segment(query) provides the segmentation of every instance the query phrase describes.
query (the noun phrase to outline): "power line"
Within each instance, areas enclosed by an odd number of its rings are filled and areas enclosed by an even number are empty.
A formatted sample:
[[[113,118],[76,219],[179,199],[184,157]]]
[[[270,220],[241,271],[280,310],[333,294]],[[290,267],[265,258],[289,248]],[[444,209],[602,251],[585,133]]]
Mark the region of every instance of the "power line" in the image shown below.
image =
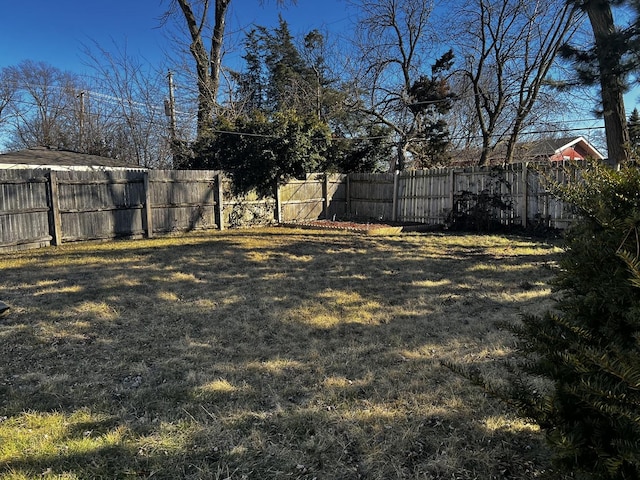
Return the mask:
[[[139,111],[152,111],[155,115],[145,121],[147,125],[167,128],[168,124],[157,121],[158,116],[165,113],[164,106],[160,107],[152,103],[141,102],[130,98],[124,98],[92,90],[84,89],[90,98],[120,107],[133,108]],[[562,128],[533,130],[522,132],[520,136],[529,135],[546,135],[573,132],[603,130],[604,126],[592,126],[588,127]],[[211,132],[221,135],[229,135],[259,138],[278,138],[277,135],[243,132],[220,129],[216,129]],[[13,85],[27,90],[36,88],[43,89],[53,89],[59,91],[69,90],[65,85],[44,85],[26,82],[12,81]],[[332,137],[327,141],[360,141],[381,140],[390,137],[377,135],[377,136]],[[87,111],[86,116],[96,117],[102,113],[108,120],[131,120],[125,114],[113,112],[95,112]],[[455,136],[448,139],[453,142],[460,141],[478,140],[482,138],[480,134],[473,135]],[[181,111],[174,111],[185,121],[190,122],[195,118],[195,114]],[[13,99],[15,103],[36,107],[40,107],[42,105],[22,99]],[[596,119],[573,119],[563,123],[592,122]],[[418,102],[414,104],[432,104],[444,100]],[[505,134],[494,134],[491,138],[503,138]],[[61,109],[71,109],[73,105],[62,105]],[[74,113],[78,113],[74,108]]]
[[[520,136],[533,135],[549,135],[572,132],[604,130],[604,126],[592,126],[586,127],[560,128],[533,130],[521,132]],[[222,135],[244,136],[258,138],[280,138],[277,135],[219,129],[214,129],[210,132]],[[327,141],[359,141],[382,140],[390,137],[383,135],[370,136],[331,137]],[[114,112],[96,112],[86,111],[85,115],[91,117],[98,117],[103,114],[107,120],[128,120],[129,118],[125,114]],[[483,138],[479,133],[474,135],[458,136],[449,137],[449,141],[479,140]],[[169,124],[157,120],[158,116],[154,119],[148,117],[144,124],[166,128]],[[34,107],[38,107],[37,103],[24,100],[14,100],[17,103]],[[112,96],[100,94],[99,96],[109,100],[112,104],[117,98]],[[570,123],[589,122],[595,121],[592,119],[574,119]],[[503,134],[494,134],[491,138],[500,138],[506,136]],[[184,112],[175,112],[182,115],[191,117],[191,115]],[[70,109],[70,106],[62,106],[60,110]],[[160,108],[152,108],[156,113],[160,112]],[[79,113],[75,109],[73,113]]]

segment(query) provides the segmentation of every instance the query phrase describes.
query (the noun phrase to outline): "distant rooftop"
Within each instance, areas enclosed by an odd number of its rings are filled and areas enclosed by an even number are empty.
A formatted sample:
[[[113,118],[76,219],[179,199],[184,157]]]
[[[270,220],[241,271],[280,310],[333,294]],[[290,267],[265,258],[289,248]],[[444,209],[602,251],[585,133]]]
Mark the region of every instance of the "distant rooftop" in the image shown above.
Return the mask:
[[[584,159],[605,160],[604,156],[582,136],[575,137],[548,138],[527,142],[516,143],[513,154],[513,162],[525,162],[532,161],[536,162],[547,161],[555,162],[566,160],[580,160]],[[453,165],[476,165],[480,157],[480,149],[476,147],[454,152],[453,159]],[[489,155],[488,160],[491,165],[501,165],[504,161],[506,153],[506,144],[501,142]]]
[[[0,169],[19,168],[41,168],[57,170],[146,170],[145,168],[138,165],[125,162],[121,160],[105,157],[46,147],[36,147],[18,151],[0,154]]]

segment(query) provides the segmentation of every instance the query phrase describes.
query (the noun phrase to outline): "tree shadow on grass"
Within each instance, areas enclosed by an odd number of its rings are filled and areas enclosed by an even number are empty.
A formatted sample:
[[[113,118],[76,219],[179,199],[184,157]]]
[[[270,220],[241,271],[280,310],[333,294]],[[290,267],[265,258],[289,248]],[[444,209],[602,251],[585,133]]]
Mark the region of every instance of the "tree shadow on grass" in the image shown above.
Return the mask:
[[[513,282],[505,284],[500,268],[478,268],[492,262],[518,267],[518,258],[454,244],[446,254],[428,246],[419,237],[378,238],[349,235],[265,235],[258,233],[197,237],[187,245],[154,246],[153,242],[120,244],[117,250],[98,244],[78,254],[61,252],[37,256],[42,268],[33,274],[21,267],[3,269],[0,293],[17,307],[0,326],[2,355],[9,360],[0,367],[0,414],[17,419],[23,411],[52,412],[69,416],[83,408],[107,416],[130,435],[113,449],[93,445],[99,468],[93,470],[88,456],[72,454],[47,468],[38,453],[7,461],[0,469],[74,471],[82,478],[102,472],[115,477],[137,473],[155,478],[216,478],[213,474],[253,478],[403,478],[422,475],[426,478],[447,478],[459,471],[462,478],[498,478],[498,464],[486,463],[491,474],[482,473],[473,449],[483,437],[497,440],[485,453],[514,455],[502,442],[514,442],[507,430],[504,441],[475,422],[462,434],[464,423],[476,420],[477,394],[466,407],[461,400],[469,388],[439,367],[441,357],[480,355],[484,343],[500,347],[493,325],[494,316],[513,316],[533,301],[517,297],[526,290]],[[550,259],[543,253],[516,271],[515,279],[540,279],[539,264]],[[403,425],[402,435],[390,436],[396,425]],[[75,429],[71,437],[79,437],[83,427]],[[515,478],[528,478],[520,468]]]
[[[359,392],[333,392],[351,400],[345,408],[325,409],[293,405],[269,412],[246,411],[229,418],[207,415],[181,427],[183,432],[173,431],[174,440],[163,445],[150,442],[160,428],[146,437],[129,434],[114,444],[86,446],[83,451],[70,453],[61,448],[57,451],[0,462],[0,472],[19,472],[31,479],[46,474],[71,474],[76,478],[211,478],[248,478],[277,479],[290,477],[304,479],[320,478],[351,479],[373,478],[496,479],[563,478],[549,466],[549,458],[541,444],[542,440],[533,427],[510,425],[504,414],[500,424],[492,417],[469,417],[468,413],[442,410],[429,416],[404,411],[389,415],[386,405],[371,403],[364,387],[358,386]],[[64,439],[67,445],[77,442],[91,443],[86,430],[72,424]],[[93,439],[100,438],[94,431]]]

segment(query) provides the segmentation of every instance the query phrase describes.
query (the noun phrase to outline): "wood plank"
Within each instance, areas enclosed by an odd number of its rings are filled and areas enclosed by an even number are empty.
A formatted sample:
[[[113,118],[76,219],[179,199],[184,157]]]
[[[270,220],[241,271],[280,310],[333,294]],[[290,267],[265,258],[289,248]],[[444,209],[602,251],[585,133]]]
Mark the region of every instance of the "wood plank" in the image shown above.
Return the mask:
[[[55,246],[61,245],[63,236],[62,229],[62,219],[60,209],[60,202],[57,172],[51,171],[49,175],[50,200],[51,204],[51,220],[50,224],[52,241]]]

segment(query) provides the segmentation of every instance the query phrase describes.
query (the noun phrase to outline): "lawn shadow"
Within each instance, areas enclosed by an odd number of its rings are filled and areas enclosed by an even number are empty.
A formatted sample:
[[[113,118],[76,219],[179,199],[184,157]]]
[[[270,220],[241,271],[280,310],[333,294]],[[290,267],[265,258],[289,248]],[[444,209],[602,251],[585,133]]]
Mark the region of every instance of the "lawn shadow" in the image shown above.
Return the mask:
[[[131,434],[114,450],[94,448],[102,472],[153,472],[153,479],[188,475],[192,478],[214,478],[216,472],[236,478],[260,471],[260,478],[314,478],[404,478],[395,474],[444,476],[480,468],[482,462],[474,452],[482,438],[494,439],[493,445],[483,445],[482,456],[517,454],[499,442],[515,442],[509,429],[489,431],[474,415],[477,409],[505,413],[440,366],[442,359],[461,358],[475,359],[508,354],[508,342],[494,326],[494,319],[513,318],[550,295],[545,284],[555,254],[551,251],[528,255],[525,263],[508,243],[498,249],[439,237],[426,242],[423,236],[375,237],[347,234],[327,235],[255,231],[191,237],[186,241],[102,244],[29,256],[23,266],[3,268],[0,294],[14,305],[12,314],[0,323],[2,357],[9,359],[0,369],[0,416],[19,417],[24,411],[53,412],[68,416],[84,408],[107,416]],[[83,467],[90,457],[73,455],[50,468],[36,455],[6,462],[0,469],[73,471],[82,477],[94,467]],[[71,438],[93,429],[73,426]],[[32,257],[42,268],[31,271]],[[518,466],[518,474],[509,478],[527,478]],[[118,459],[120,467],[111,466],[108,459]],[[403,427],[392,436],[394,424]],[[499,462],[488,467],[497,473]]]

